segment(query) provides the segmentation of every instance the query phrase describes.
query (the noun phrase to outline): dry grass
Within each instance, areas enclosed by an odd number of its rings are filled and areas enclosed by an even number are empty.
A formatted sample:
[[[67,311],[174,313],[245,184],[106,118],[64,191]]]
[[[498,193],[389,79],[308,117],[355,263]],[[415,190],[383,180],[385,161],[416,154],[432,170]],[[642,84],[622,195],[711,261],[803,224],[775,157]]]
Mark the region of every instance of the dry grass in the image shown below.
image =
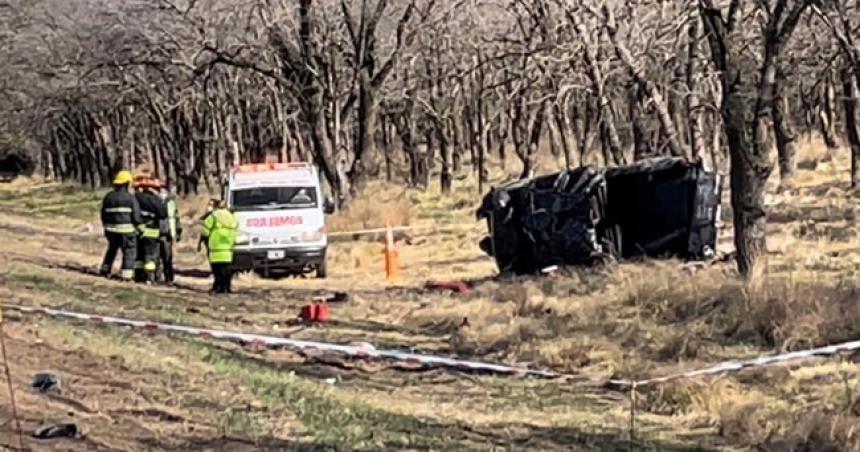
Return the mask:
[[[53,185],[58,185],[54,182],[51,182],[40,176],[35,175],[33,176],[21,176],[17,177],[8,183],[2,185],[3,189],[23,191],[37,189]]]
[[[336,213],[327,219],[328,228],[333,232],[349,231],[372,228],[377,228],[385,226],[386,222],[394,226],[410,224],[412,219],[412,205],[407,196],[407,191],[400,187],[388,187],[381,184],[372,184],[367,192],[356,199],[344,210]]]

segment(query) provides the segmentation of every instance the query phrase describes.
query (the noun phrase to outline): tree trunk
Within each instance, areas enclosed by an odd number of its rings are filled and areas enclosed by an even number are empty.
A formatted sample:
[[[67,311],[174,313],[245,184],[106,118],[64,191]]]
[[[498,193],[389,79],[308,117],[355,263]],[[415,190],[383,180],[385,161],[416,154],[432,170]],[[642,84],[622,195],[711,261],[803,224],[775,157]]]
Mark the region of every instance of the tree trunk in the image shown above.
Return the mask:
[[[645,127],[642,123],[642,117],[640,93],[640,88],[638,82],[633,82],[631,87],[628,90],[628,106],[629,118],[632,131],[633,160],[638,161],[646,158],[651,154],[645,135]]]
[[[604,140],[606,162],[607,166],[614,164],[617,165],[622,165],[626,163],[624,156],[620,138],[616,129],[614,114],[611,105],[611,101],[608,96],[601,94],[598,99],[600,106],[599,110],[600,114],[601,133]]]
[[[557,128],[557,124],[554,118],[552,107],[549,103],[547,103],[545,112],[543,113],[546,123],[546,127],[551,154],[556,161],[561,154],[562,148],[560,133],[559,129]]]
[[[721,74],[722,90],[721,112],[730,152],[731,203],[734,217],[736,258],[739,273],[749,281],[759,281],[764,269],[763,258],[766,252],[766,213],[764,199],[766,182],[773,168],[768,151],[766,119],[772,116],[775,93],[779,93],[777,70],[782,49],[808,4],[781,4],[782,8],[776,8],[763,29],[763,60],[759,63],[745,51],[748,40],[744,35],[746,27],[735,23],[738,12],[736,8],[729,8],[730,16],[727,21],[712,0],[700,0],[699,7],[706,29],[714,65]]]
[[[795,174],[796,165],[795,160],[795,151],[796,135],[790,123],[790,109],[788,103],[788,97],[784,96],[781,88],[782,84],[775,84],[774,89],[778,91],[774,92],[773,117],[773,126],[778,154],[779,170],[782,189],[790,187],[791,183]]]
[[[846,137],[851,149],[851,184],[852,188],[857,188],[860,183],[860,130],[858,130],[857,118],[858,86],[857,80],[852,69],[848,68],[841,72],[841,77],[843,96],[842,102],[845,115],[845,119]]]
[[[565,169],[569,170],[571,168],[572,158],[571,139],[569,133],[570,126],[566,116],[564,113],[565,109],[560,106],[558,102],[555,102],[552,107],[552,116],[555,129],[559,137],[565,164]],[[560,102],[565,103],[565,99],[561,99]]]
[[[838,144],[835,136],[834,127],[834,114],[835,92],[832,84],[828,76],[825,84],[823,104],[819,110],[819,127],[826,145],[830,150],[834,150],[838,148]]]
[[[523,159],[523,169],[520,178],[525,179],[534,177],[536,169],[536,156],[539,150],[540,140],[542,134],[543,126],[545,119],[546,101],[533,112],[533,119],[529,120],[528,136],[528,140],[525,144]]]
[[[382,127],[381,126],[382,135],[382,145],[384,153],[386,176],[386,182],[393,182],[393,168],[392,157],[393,153],[390,132],[390,127],[389,122],[386,116],[381,117]]]
[[[441,192],[444,194],[451,194],[453,178],[451,171],[451,151],[450,147],[443,124],[437,123],[436,128],[439,145],[440,154],[442,162],[442,167],[440,173],[440,180]]]
[[[699,40],[701,33],[701,22],[693,19],[688,26],[688,44],[686,76],[688,95],[686,101],[686,107],[689,124],[689,135],[691,156],[693,160],[700,160],[704,154],[705,147],[704,128],[704,116],[699,95],[700,83],[699,73],[701,65],[700,61]]]
[[[764,206],[765,184],[771,170],[767,155],[755,155],[754,130],[752,100],[734,88],[728,88],[723,100],[723,115],[730,156],[731,205],[733,210],[735,234],[736,259],[739,271],[744,277],[755,278],[762,270],[759,266],[761,257],[766,253],[766,214]]]
[[[349,177],[354,191],[360,191],[364,185],[366,173],[369,169],[369,165],[374,143],[373,139],[376,127],[376,102],[374,89],[371,85],[370,75],[363,69],[359,76],[359,90],[357,116],[357,126],[355,144],[354,160],[349,172]]]
[[[459,122],[455,120],[444,121],[444,127],[449,131],[448,136],[452,137],[449,152],[451,156],[452,172],[452,177],[461,173],[462,169],[462,139],[457,137],[462,135],[462,131],[458,126]]]

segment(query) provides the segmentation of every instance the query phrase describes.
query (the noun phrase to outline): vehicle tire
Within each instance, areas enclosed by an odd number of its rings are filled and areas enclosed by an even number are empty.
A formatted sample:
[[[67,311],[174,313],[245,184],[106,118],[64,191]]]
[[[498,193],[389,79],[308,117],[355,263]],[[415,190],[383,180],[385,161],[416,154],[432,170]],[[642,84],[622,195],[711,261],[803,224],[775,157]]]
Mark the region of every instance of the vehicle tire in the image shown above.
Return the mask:
[[[326,262],[324,259],[316,268],[316,278],[321,279],[325,279],[327,276],[327,267]]]

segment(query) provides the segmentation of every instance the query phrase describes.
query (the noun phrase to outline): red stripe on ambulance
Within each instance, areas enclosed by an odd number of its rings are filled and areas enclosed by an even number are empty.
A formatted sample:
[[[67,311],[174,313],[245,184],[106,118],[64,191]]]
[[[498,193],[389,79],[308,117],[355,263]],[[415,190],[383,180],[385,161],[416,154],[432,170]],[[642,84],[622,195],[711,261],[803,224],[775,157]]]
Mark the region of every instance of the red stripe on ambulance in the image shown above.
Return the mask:
[[[272,217],[250,218],[246,220],[246,227],[253,228],[270,227],[294,226],[303,224],[303,218],[300,216],[275,216],[277,217]]]

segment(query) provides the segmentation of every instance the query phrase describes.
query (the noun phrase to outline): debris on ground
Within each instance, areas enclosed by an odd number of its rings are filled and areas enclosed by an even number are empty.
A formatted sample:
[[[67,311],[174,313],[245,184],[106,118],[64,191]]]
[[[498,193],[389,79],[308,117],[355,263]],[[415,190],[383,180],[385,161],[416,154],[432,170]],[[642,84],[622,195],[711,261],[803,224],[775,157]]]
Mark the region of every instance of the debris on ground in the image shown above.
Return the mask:
[[[52,373],[48,372],[39,372],[34,375],[32,383],[32,387],[38,389],[40,392],[45,393],[51,391],[59,392],[60,388],[60,381],[59,377]]]
[[[707,170],[699,163],[691,163],[679,158],[660,158],[640,161],[628,166],[603,169],[586,167],[514,182],[492,189],[484,198],[476,214],[479,219],[486,219],[490,234],[480,242],[481,249],[495,258],[501,271],[519,274],[536,274],[542,269],[556,265],[595,265],[610,262],[615,259],[629,259],[641,257],[678,257],[691,260],[709,259],[714,255],[720,206],[721,188],[719,175]]]
[[[62,423],[60,424],[56,424],[43,426],[34,431],[32,437],[39,439],[70,438],[77,437],[78,429],[75,423]]]

